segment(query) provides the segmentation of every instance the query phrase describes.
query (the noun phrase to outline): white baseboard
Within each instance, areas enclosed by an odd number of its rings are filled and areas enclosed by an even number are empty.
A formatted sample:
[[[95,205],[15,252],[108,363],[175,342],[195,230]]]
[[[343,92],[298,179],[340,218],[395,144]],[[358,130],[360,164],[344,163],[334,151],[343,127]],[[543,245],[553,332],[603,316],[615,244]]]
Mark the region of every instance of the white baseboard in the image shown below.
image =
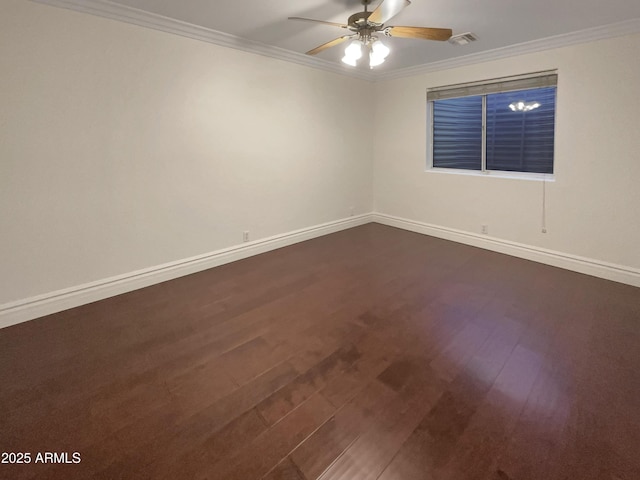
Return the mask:
[[[117,276],[13,302],[0,305],[0,328],[6,327],[47,315],[166,281],[297,243],[364,224],[372,222],[372,214],[363,214],[254,241],[219,250],[209,253],[140,270]]]
[[[0,329],[47,315],[194,273],[307,240],[372,222],[378,223],[518,257],[634,286],[640,287],[640,270],[632,268],[495,238],[379,213],[372,213],[347,218],[219,250],[209,253],[81,285],[13,302],[0,305]]]
[[[374,222],[406,230],[473,246],[577,272],[634,286],[640,287],[640,270],[633,268],[555,251],[463,231],[379,213],[373,213]]]

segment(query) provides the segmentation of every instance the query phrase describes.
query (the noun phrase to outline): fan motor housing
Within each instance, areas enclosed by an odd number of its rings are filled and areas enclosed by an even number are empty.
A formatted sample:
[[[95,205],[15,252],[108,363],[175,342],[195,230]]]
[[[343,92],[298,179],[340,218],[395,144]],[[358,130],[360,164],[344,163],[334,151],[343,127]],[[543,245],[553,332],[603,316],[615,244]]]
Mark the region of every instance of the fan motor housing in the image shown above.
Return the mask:
[[[348,20],[348,25],[353,27],[357,27],[366,25],[366,21],[371,14],[373,12],[359,12],[350,16]]]

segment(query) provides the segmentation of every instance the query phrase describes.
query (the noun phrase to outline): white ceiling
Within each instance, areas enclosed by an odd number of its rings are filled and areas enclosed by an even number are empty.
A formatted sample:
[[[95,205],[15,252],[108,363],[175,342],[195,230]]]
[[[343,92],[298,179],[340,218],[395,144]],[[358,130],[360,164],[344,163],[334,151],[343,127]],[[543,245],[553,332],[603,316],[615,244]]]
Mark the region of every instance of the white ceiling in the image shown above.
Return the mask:
[[[479,38],[478,42],[462,47],[454,46],[448,43],[413,39],[386,38],[385,43],[392,49],[392,53],[385,63],[376,69],[382,73],[403,68],[451,59],[455,57],[484,52],[525,42],[640,18],[640,0],[412,0],[412,4],[390,21],[386,25],[417,26],[452,28],[454,34],[472,32]],[[280,48],[301,53],[344,34],[344,30],[336,27],[286,20],[290,16],[298,16],[335,22],[346,23],[348,15],[364,10],[359,0],[110,0],[116,3]],[[318,57],[339,64],[345,47],[339,46],[320,53]],[[374,0],[371,10],[379,4],[381,0]]]

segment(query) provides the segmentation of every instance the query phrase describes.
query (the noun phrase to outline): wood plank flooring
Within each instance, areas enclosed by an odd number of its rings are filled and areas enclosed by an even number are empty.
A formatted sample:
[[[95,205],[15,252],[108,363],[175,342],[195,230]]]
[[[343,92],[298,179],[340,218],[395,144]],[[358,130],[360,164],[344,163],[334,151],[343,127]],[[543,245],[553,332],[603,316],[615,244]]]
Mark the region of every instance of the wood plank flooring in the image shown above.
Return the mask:
[[[80,452],[79,464],[0,464],[0,479],[95,479],[444,480],[640,480],[640,289],[376,224],[369,224],[120,296],[0,330],[0,451],[10,452],[52,452]]]

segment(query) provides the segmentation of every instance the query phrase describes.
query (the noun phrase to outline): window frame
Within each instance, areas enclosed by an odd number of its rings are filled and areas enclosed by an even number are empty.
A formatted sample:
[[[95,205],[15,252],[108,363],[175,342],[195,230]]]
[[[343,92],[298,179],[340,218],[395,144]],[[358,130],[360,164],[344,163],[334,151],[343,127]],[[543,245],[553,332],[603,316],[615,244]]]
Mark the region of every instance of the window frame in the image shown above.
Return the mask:
[[[554,107],[555,120],[554,125],[553,166],[553,173],[522,172],[516,171],[492,170],[486,169],[486,149],[487,95],[511,91],[507,89],[488,93],[480,93],[469,95],[461,95],[448,98],[459,98],[467,96],[482,96],[482,125],[481,170],[477,170],[457,168],[435,167],[433,163],[434,159],[433,153],[434,145],[434,100],[427,99],[427,159],[426,172],[473,176],[504,178],[534,180],[555,181],[556,177],[556,155],[557,111],[557,84],[556,87],[556,103]],[[524,79],[533,79],[550,75],[558,75],[557,69],[521,75],[484,80],[470,83],[431,88],[427,89],[427,94],[431,91],[490,85]],[[544,88],[542,87],[534,87],[527,89]]]

